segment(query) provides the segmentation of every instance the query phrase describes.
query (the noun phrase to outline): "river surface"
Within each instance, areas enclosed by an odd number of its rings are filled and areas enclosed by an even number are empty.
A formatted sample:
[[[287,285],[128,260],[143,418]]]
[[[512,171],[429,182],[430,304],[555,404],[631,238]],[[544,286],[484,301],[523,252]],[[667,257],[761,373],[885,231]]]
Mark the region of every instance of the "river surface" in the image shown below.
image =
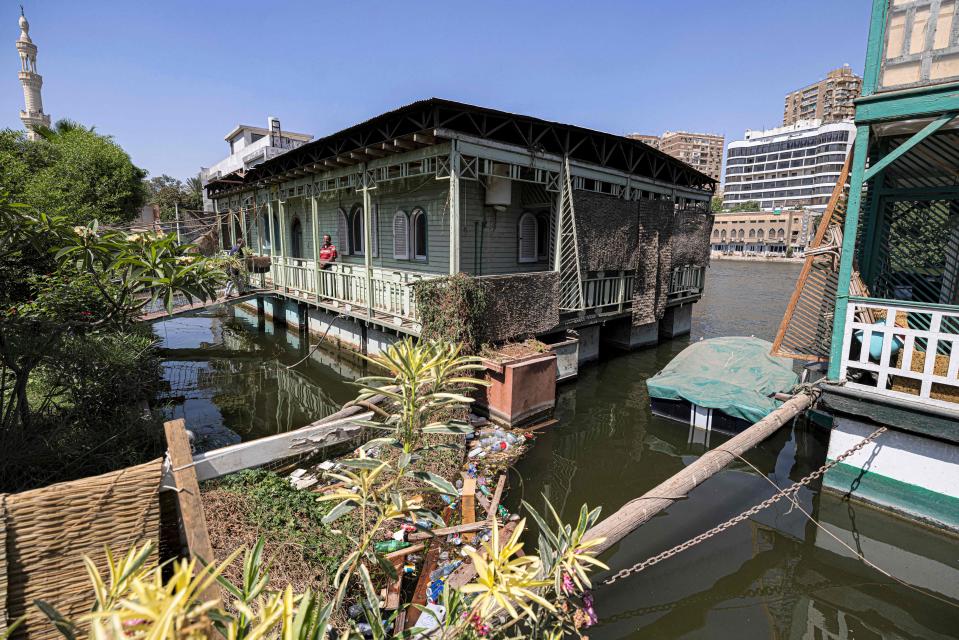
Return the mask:
[[[822,525],[814,525],[799,511],[780,504],[673,557],[611,585],[597,585],[595,596],[600,623],[588,631],[591,639],[676,638],[782,638],[810,640],[959,637],[959,540],[818,490],[818,483],[798,494],[799,501]],[[695,306],[691,336],[630,354],[616,356],[580,371],[578,381],[558,388],[557,425],[544,433],[511,474],[507,503],[515,509],[522,498],[540,507],[545,494],[567,521],[574,521],[581,504],[601,506],[606,515],[680,470],[705,451],[701,436],[683,424],[651,415],[645,381],[694,339],[745,334],[772,340],[800,268],[799,264],[715,261],[707,272],[705,297]],[[244,440],[304,425],[329,413],[356,394],[348,381],[362,374],[357,367],[320,350],[295,369],[286,368],[306,355],[299,338],[236,311],[164,321],[154,325],[169,351],[170,415],[187,418],[188,425],[226,426]],[[767,481],[743,463],[728,467],[608,551],[603,559],[616,570],[645,560],[716,525],[775,493]],[[774,482],[783,488],[821,466],[829,434],[815,425],[803,424],[781,431],[746,456]],[[857,553],[907,583],[902,585],[864,562]],[[719,446],[725,439],[714,433],[708,446]]]

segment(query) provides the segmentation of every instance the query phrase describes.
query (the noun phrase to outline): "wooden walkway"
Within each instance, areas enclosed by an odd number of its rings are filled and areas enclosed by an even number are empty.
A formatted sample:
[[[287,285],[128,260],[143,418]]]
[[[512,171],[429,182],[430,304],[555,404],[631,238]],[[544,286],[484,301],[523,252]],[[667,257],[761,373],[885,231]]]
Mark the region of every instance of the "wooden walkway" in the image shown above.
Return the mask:
[[[264,291],[256,290],[237,296],[227,298],[222,296],[213,300],[199,301],[194,303],[177,306],[169,313],[164,309],[154,311],[141,315],[139,320],[146,322],[161,319],[171,318],[189,312],[212,307],[218,304],[241,302],[255,297],[260,294],[264,293]]]

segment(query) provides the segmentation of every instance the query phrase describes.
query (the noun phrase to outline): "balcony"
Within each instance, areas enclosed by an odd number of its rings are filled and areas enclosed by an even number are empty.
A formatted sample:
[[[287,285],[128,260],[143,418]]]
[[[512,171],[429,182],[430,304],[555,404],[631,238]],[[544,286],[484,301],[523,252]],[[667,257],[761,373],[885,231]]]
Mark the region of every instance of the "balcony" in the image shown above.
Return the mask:
[[[259,275],[261,287],[275,289],[296,298],[317,303],[348,314],[381,322],[385,324],[417,331],[419,327],[418,317],[412,283],[438,276],[427,274],[389,269],[373,268],[369,278],[365,266],[341,263],[332,264],[326,269],[317,269],[314,260],[287,257],[273,256],[271,272]]]
[[[900,400],[909,400],[955,410],[959,404],[959,372],[959,306],[917,303],[892,300],[850,297],[844,327],[840,373],[846,387]]]
[[[705,276],[705,267],[693,265],[683,265],[673,269],[667,296],[667,304],[677,304],[702,295]]]

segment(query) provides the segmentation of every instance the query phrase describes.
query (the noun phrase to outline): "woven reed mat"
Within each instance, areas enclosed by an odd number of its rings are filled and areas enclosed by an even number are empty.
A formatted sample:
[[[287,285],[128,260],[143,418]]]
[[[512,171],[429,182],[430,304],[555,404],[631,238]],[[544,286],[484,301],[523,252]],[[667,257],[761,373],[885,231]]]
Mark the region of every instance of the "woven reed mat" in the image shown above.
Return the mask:
[[[108,545],[114,556],[125,554],[131,546],[150,540],[157,544],[160,520],[158,493],[161,479],[162,458],[151,462],[102,475],[53,485],[43,488],[15,494],[0,494],[0,514],[6,512],[0,523],[0,539],[5,540],[6,574],[0,577],[0,594],[5,581],[6,587],[5,611],[7,624],[25,614],[28,620],[17,631],[16,637],[45,638],[62,638],[33,603],[37,598],[47,601],[70,619],[89,612],[93,601],[93,593],[82,560],[83,555],[89,556],[105,572],[104,548]]]

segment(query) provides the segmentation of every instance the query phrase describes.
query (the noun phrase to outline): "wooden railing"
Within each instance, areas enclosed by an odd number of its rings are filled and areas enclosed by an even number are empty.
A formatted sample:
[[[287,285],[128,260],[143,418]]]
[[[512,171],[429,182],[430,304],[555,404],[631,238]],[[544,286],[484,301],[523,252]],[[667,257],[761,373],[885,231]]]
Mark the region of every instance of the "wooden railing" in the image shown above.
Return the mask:
[[[886,396],[920,402],[955,409],[959,403],[959,348],[959,306],[917,303],[890,300],[850,297],[845,322],[840,378],[845,380],[845,386]]]
[[[684,265],[679,267],[674,268],[671,275],[670,284],[667,295],[669,300],[684,298],[701,294],[703,290],[705,275],[705,268],[701,266],[691,265]]]
[[[437,277],[429,274],[378,268],[373,268],[371,278],[367,278],[366,266],[341,263],[329,264],[326,269],[316,270],[314,260],[273,256],[271,272],[262,275],[261,284],[298,297],[334,302],[345,307],[356,307],[358,312],[371,307],[373,311],[415,322],[418,318],[412,284],[417,281]]]
[[[633,295],[633,282],[634,274],[630,272],[616,272],[612,274],[608,272],[600,272],[596,276],[584,278],[582,283],[583,291],[583,310],[601,313],[611,313],[624,311],[630,307]]]

